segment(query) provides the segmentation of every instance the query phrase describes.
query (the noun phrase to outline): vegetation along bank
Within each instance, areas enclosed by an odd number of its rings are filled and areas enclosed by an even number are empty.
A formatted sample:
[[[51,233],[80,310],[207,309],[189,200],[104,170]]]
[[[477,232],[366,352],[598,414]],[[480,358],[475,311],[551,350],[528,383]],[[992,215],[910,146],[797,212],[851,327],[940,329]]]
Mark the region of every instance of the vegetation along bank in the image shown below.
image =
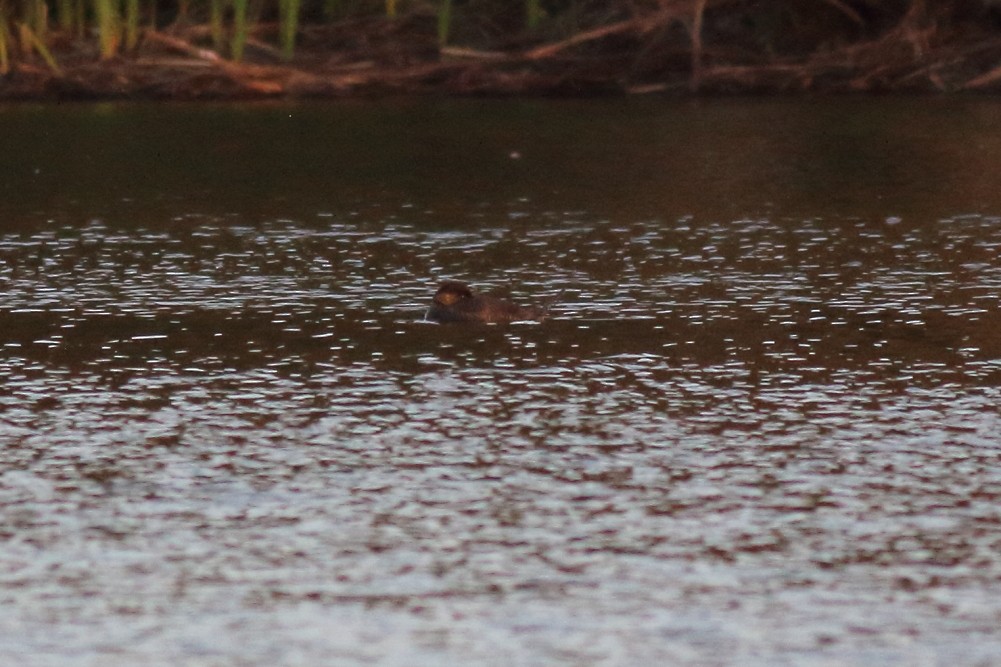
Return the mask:
[[[1001,0],[0,0],[0,99],[145,98],[190,99],[235,99],[443,93],[465,95],[570,95],[834,92],[995,92],[1001,90]]]

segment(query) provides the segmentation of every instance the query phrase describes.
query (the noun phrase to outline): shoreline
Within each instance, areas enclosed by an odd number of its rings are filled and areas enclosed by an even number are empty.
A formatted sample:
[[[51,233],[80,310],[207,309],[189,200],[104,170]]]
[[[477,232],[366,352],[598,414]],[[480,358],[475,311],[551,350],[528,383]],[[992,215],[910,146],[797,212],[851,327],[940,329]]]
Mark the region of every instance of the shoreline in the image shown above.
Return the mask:
[[[637,95],[690,96],[908,93],[912,94],[1001,93],[1001,31],[983,23],[947,21],[941,17],[906,15],[897,23],[853,41],[812,43],[779,55],[746,43],[757,35],[727,33],[726,12],[719,12],[697,30],[682,17],[636,18],[585,30],[557,42],[516,42],[501,49],[482,50],[459,46],[438,47],[432,15],[416,13],[395,18],[377,17],[300,27],[294,56],[287,60],[274,44],[277,24],[259,24],[248,41],[243,59],[237,62],[210,48],[207,26],[174,24],[161,29],[145,28],[132,52],[102,59],[95,38],[75,38],[50,30],[47,49],[21,53],[0,76],[0,101],[136,100],[231,100],[368,98],[439,95],[462,97],[608,97]],[[664,34],[649,36],[654,26]]]

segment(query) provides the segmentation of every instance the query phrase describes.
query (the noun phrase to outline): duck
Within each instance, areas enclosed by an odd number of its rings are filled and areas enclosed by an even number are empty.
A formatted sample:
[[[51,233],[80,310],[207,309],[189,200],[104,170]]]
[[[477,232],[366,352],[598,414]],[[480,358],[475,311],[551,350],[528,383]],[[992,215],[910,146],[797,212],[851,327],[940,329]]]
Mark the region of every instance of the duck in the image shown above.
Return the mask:
[[[473,322],[494,323],[527,320],[541,321],[548,315],[548,307],[523,307],[501,298],[475,293],[467,284],[456,281],[445,281],[440,284],[433,298],[432,304],[426,314],[425,319],[440,322]]]

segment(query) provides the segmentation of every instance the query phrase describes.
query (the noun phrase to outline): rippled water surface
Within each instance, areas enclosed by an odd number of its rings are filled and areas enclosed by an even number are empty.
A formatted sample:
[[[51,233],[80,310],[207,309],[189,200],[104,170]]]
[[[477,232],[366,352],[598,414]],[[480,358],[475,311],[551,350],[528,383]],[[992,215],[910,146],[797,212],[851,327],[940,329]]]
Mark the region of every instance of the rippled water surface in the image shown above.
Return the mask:
[[[883,99],[877,102],[483,103],[221,107],[2,107],[0,180],[0,653],[23,665],[646,665],[1001,665],[1001,135],[1001,104]],[[422,320],[437,281],[458,278],[526,304],[557,299],[547,321],[504,325],[439,325]]]

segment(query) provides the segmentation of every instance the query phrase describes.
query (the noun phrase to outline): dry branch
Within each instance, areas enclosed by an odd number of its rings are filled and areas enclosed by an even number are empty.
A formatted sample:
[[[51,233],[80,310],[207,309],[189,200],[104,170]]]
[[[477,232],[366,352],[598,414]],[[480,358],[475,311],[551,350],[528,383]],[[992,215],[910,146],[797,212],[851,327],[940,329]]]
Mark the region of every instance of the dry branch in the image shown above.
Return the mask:
[[[962,87],[964,90],[976,90],[986,88],[1001,80],[1001,65],[995,68],[966,82]]]
[[[199,48],[182,39],[175,37],[153,30],[146,30],[144,36],[147,41],[159,44],[170,49],[198,59],[220,64],[224,59],[216,52],[212,50]]]
[[[658,12],[654,17],[646,16],[636,17],[596,28],[579,33],[567,39],[535,48],[524,53],[523,57],[529,60],[540,60],[552,57],[564,50],[582,44],[595,41],[614,34],[634,32],[642,34],[648,32],[666,20],[663,12]]]

